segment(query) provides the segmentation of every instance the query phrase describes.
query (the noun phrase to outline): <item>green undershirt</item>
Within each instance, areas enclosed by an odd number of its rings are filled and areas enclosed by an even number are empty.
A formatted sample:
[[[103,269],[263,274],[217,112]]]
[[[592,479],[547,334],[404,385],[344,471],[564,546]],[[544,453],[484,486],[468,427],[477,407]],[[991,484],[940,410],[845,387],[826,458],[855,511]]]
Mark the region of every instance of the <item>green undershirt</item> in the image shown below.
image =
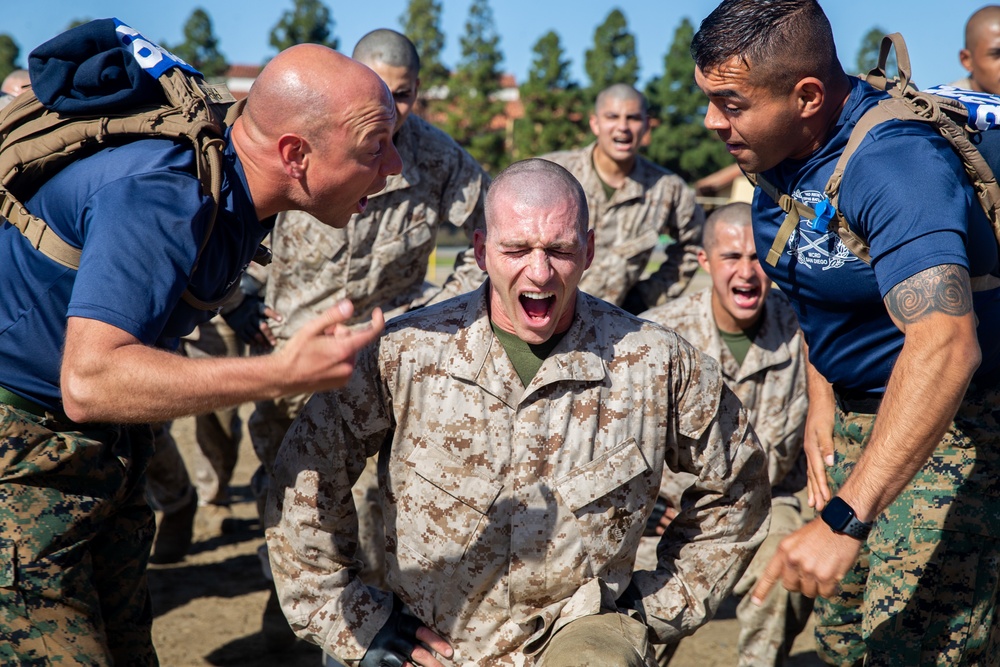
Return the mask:
[[[529,344],[519,338],[515,335],[499,328],[491,321],[492,330],[504,348],[522,383],[526,387],[531,381],[544,361],[564,336],[566,332],[554,334],[547,342],[539,344]]]
[[[741,366],[753,342],[753,340],[759,331],[761,323],[759,319],[751,328],[735,333],[731,333],[719,330],[720,337],[740,366]]]
[[[618,188],[613,187],[607,183],[601,178],[599,173],[593,160],[593,156],[591,156],[591,163],[594,173],[597,177],[603,188],[607,201],[610,202]]]

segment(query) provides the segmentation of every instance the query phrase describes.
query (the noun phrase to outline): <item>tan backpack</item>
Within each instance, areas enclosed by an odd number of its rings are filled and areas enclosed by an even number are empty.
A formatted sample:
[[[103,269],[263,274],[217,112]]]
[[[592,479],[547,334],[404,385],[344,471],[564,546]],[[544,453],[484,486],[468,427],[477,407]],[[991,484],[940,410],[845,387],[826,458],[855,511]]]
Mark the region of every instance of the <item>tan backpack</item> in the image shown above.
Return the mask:
[[[23,92],[0,112],[0,214],[23,234],[37,250],[70,269],[78,269],[81,251],[61,238],[41,219],[31,214],[23,204],[44,182],[69,163],[111,144],[146,138],[167,138],[189,143],[195,150],[197,174],[204,193],[213,199],[213,210],[198,252],[199,257],[211,234],[220,204],[225,127],[239,115],[241,108],[224,84],[208,84],[200,77],[175,67],[169,69],[158,78],[166,98],[165,104],[139,107],[102,116],[61,114],[45,107],[30,90]],[[182,296],[187,303],[202,310],[216,310],[232,293],[213,303],[201,301],[186,290]],[[240,288],[237,279],[232,290]],[[260,252],[256,259],[263,262]]]
[[[946,138],[961,160],[968,178],[1000,244],[1000,187],[990,167],[976,146],[980,129],[962,101],[944,96],[950,86],[919,92],[910,82],[910,63],[904,40],[898,32],[883,37],[877,66],[862,78],[874,87],[888,92],[890,97],[879,102],[860,118],[847,143],[824,190],[831,206],[820,214],[832,217],[826,229],[836,232],[847,248],[865,262],[870,263],[869,247],[866,241],[852,231],[848,222],[837,208],[840,184],[848,161],[870,130],[881,123],[895,120],[925,122],[931,125]],[[811,220],[817,219],[818,211],[794,199],[757,174],[746,173],[747,177],[785,211],[786,216],[766,257],[767,264],[776,266],[792,232],[797,228],[802,217]],[[895,48],[899,76],[889,79],[886,74],[886,65],[891,48]],[[973,279],[973,289],[983,289],[998,286],[997,280],[987,277]]]

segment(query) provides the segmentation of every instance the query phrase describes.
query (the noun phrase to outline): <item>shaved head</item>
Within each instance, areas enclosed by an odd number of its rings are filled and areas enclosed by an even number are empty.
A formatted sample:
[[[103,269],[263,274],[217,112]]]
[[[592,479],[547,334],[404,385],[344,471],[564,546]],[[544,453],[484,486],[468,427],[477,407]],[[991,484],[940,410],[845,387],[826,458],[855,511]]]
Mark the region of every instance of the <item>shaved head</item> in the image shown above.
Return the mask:
[[[702,246],[707,253],[716,245],[717,225],[727,225],[739,227],[745,227],[750,226],[752,221],[751,208],[749,204],[741,202],[735,202],[723,206],[716,209],[707,217],[703,227]]]
[[[589,214],[586,196],[580,183],[573,175],[560,165],[541,158],[533,158],[514,163],[506,168],[491,182],[485,202],[485,213],[487,229],[503,216],[503,212],[497,202],[502,201],[508,204],[512,201],[529,208],[541,208],[561,199],[571,202],[575,205],[578,226],[581,236],[586,236],[589,224]]]
[[[970,49],[974,49],[981,38],[988,34],[990,30],[1000,26],[1000,5],[986,5],[972,14],[967,22],[965,32],[965,48]]]
[[[960,62],[969,74],[968,85],[973,90],[995,94],[1000,94],[1000,5],[988,5],[973,13],[966,24],[965,37],[965,47],[959,51]]]
[[[243,112],[232,125],[232,142],[242,164],[256,210],[261,219],[285,210],[301,210],[334,227],[344,227],[353,213],[364,212],[368,197],[384,188],[387,176],[400,172],[401,160],[391,140],[397,114],[393,98],[383,80],[370,68],[327,47],[314,44],[300,44],[282,51],[266,65],[250,89]]]
[[[355,46],[352,57],[356,60],[370,66],[380,63],[394,67],[403,67],[412,75],[419,73],[420,63],[418,54],[413,44],[405,35],[390,29],[376,29],[363,36]]]
[[[639,102],[644,115],[648,113],[647,102],[645,96],[632,86],[622,83],[612,85],[599,92],[595,100],[595,112],[598,113],[608,101],[617,100],[630,102],[635,101]]]
[[[311,140],[321,141],[332,127],[355,110],[358,99],[373,98],[387,100],[391,105],[391,97],[385,85],[377,75],[368,68],[328,47],[314,44],[299,44],[283,51],[270,61],[255,81],[248,95],[244,115],[247,131],[260,137],[276,138],[276,134],[294,131]]]

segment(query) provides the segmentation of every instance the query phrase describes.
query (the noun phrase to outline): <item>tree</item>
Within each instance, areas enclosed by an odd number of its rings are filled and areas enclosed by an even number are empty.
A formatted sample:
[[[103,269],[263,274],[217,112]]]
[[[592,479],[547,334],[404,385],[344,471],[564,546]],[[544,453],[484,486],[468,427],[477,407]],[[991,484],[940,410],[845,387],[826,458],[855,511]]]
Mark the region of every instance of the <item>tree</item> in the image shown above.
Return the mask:
[[[421,85],[424,90],[439,86],[447,85],[449,73],[447,68],[440,62],[440,54],[444,47],[445,37],[440,28],[440,20],[442,9],[442,3],[434,0],[410,0],[406,11],[400,18],[400,23],[403,28],[403,32],[413,43],[421,60]]]
[[[594,30],[594,47],[585,52],[585,69],[590,80],[590,92],[593,96],[610,85],[617,83],[635,84],[638,78],[639,66],[634,35],[629,32],[624,14],[617,8],[611,11],[603,23]]]
[[[196,8],[185,24],[184,29],[185,42],[173,47],[164,47],[200,71],[206,78],[219,77],[223,76],[227,68],[226,59],[218,49],[218,40],[214,33],[212,22],[206,11],[200,8]]]
[[[678,174],[690,182],[712,173],[733,162],[723,143],[711,132],[705,128],[703,122],[707,101],[694,82],[694,65],[689,50],[694,31],[693,24],[685,17],[676,30],[673,41],[664,59],[663,75],[650,81],[646,89],[651,118],[659,119],[659,123],[652,129],[647,154],[650,159]]]
[[[856,60],[857,74],[865,74],[877,66],[881,43],[884,35],[888,34],[885,30],[877,26],[872,28],[863,36]],[[895,76],[898,70],[895,51],[888,56],[886,67],[886,74],[890,77]]]
[[[7,77],[12,71],[19,68],[17,62],[20,55],[20,50],[17,44],[11,36],[5,33],[0,33],[0,81]]]
[[[492,12],[487,0],[473,0],[465,26],[465,34],[460,40],[462,58],[451,80],[449,103],[445,121],[445,130],[488,170],[502,168],[506,163],[504,129],[491,127],[494,121],[504,110],[504,103],[495,98],[500,89],[500,65],[503,60]]]
[[[527,81],[520,87],[520,98],[526,115],[514,122],[513,159],[522,159],[558,150],[569,149],[584,143],[587,131],[587,103],[580,88],[570,77],[570,61],[564,58],[564,51],[557,33],[550,31],[538,40],[532,49],[535,56]]]
[[[294,0],[294,9],[285,12],[270,34],[270,44],[280,52],[293,45],[304,43],[312,43],[324,45],[334,49],[338,49],[338,40],[332,36],[334,24],[330,10],[321,0]]]

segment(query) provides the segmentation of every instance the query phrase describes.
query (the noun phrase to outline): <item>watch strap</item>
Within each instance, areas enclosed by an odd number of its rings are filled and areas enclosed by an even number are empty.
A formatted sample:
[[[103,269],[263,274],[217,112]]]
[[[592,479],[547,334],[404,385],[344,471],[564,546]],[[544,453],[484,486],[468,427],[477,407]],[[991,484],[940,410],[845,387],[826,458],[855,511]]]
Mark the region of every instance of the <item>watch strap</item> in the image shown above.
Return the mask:
[[[855,511],[840,497],[834,496],[821,513],[821,519],[835,532],[847,535],[860,540],[866,540],[872,528],[872,524],[863,522],[857,519]]]

